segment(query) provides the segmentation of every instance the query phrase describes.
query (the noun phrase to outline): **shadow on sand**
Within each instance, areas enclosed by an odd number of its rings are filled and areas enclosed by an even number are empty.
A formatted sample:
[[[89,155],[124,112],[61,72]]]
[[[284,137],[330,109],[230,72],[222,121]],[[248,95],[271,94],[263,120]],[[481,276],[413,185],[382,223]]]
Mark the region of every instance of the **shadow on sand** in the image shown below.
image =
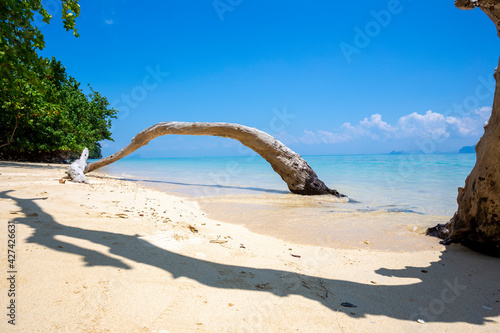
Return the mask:
[[[145,184],[151,183],[154,184],[161,184],[182,186],[191,187],[214,188],[226,189],[237,190],[242,190],[262,192],[271,193],[284,194],[288,194],[292,192],[286,191],[273,189],[269,189],[254,187],[233,186],[229,185],[205,184],[188,183],[176,182],[162,181],[156,180],[142,179],[118,178],[125,181],[137,182]]]
[[[136,262],[153,266],[171,273],[175,278],[185,277],[214,288],[250,290],[254,292],[272,293],[280,297],[298,295],[318,302],[332,311],[355,312],[354,318],[360,318],[366,315],[379,315],[397,319],[414,321],[420,319],[431,322],[440,322],[444,323],[463,322],[479,325],[493,321],[487,317],[499,316],[500,312],[500,285],[481,284],[483,276],[500,276],[500,259],[487,257],[470,251],[462,246],[455,246],[442,253],[439,261],[433,262],[428,267],[407,267],[401,270],[380,268],[374,273],[386,276],[420,279],[418,283],[388,286],[322,278],[281,270],[267,269],[219,264],[182,255],[165,250],[135,236],[65,226],[55,221],[51,215],[43,211],[36,202],[45,198],[19,199],[10,191],[2,191],[0,198],[14,200],[24,214],[38,213],[37,217],[19,217],[15,219],[16,223],[27,225],[35,231],[26,241],[30,243],[35,243],[57,251],[74,254],[82,257],[87,266],[108,266],[126,269],[131,268],[120,260],[89,249],[58,240],[54,237],[62,235],[85,240],[108,247],[113,254]],[[245,278],[243,283],[235,284],[235,276],[241,277],[242,272],[252,273],[253,278]],[[272,289],[264,290],[256,287],[256,283],[269,283]],[[358,306],[355,308],[342,307],[341,302],[349,302]]]
[[[8,167],[21,168],[32,170],[41,169],[39,170],[53,169],[57,169],[66,168],[70,165],[68,164],[60,164],[38,163],[34,163],[16,162],[4,161],[0,161],[0,166],[4,167]]]

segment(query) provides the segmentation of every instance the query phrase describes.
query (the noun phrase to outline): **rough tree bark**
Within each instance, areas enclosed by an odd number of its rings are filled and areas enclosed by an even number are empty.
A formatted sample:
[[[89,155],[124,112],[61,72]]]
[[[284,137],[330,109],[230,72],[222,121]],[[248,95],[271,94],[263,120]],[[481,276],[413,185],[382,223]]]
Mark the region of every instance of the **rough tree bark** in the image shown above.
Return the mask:
[[[491,118],[485,126],[485,131],[476,147],[476,162],[475,166],[466,180],[464,188],[459,188],[459,193],[457,199],[459,206],[452,219],[446,225],[439,225],[428,230],[428,234],[435,235],[443,239],[442,244],[461,243],[476,250],[500,257],[500,76],[499,67],[497,67],[494,74],[496,84]],[[497,29],[497,33],[500,37],[500,0],[480,0],[476,1],[458,0],[454,4],[461,9],[471,9],[478,7],[486,13],[493,21]]]
[[[256,152],[270,163],[272,167],[283,179],[292,193],[304,195],[317,195],[330,194],[339,197],[346,197],[335,190],[328,188],[318,177],[305,160],[282,143],[270,135],[257,129],[237,124],[223,123],[204,123],[198,122],[194,123],[182,122],[162,122],[148,128],[139,133],[134,137],[129,145],[116,153],[88,165],[85,170],[86,173],[110,164],[130,154],[159,136],[174,134],[179,135],[205,135],[231,138],[239,141]]]

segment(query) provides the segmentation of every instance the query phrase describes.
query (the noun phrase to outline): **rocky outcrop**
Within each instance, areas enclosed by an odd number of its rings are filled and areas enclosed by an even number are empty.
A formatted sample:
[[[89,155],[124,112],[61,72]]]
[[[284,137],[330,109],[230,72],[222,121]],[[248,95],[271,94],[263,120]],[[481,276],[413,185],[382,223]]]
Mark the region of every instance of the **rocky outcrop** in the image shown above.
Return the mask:
[[[114,162],[130,154],[159,136],[175,134],[180,135],[204,135],[225,137],[237,140],[257,153],[270,163],[274,171],[278,173],[285,182],[292,193],[304,195],[317,195],[330,194],[339,197],[345,197],[334,189],[330,189],[318,178],[316,174],[308,164],[301,156],[270,135],[257,129],[237,124],[223,123],[216,123],[162,122],[148,128],[137,134],[132,140],[130,144],[118,152],[86,166],[85,172],[90,172]]]
[[[459,207],[452,219],[445,225],[439,225],[428,230],[428,233],[445,239],[442,243],[447,244],[459,242],[476,250],[500,257],[500,74],[497,67],[494,74],[496,85],[491,118],[485,126],[485,131],[476,147],[476,164],[466,180],[464,188],[460,188],[457,200]],[[484,11],[494,22],[500,34],[500,0],[468,1],[459,0],[454,3],[460,9],[471,9],[477,7]]]

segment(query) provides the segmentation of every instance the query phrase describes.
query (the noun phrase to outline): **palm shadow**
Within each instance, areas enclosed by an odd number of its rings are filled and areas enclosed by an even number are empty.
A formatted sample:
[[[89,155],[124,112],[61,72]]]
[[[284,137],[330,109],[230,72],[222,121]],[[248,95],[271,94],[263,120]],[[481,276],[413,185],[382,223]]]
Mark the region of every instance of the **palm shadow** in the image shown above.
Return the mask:
[[[47,198],[17,198],[9,191],[0,192],[0,198],[14,200],[26,217],[17,217],[14,222],[30,226],[35,232],[26,241],[30,243],[35,243],[60,252],[69,253],[82,257],[87,266],[108,266],[126,269],[132,269],[125,262],[98,252],[57,239],[56,236],[65,236],[85,240],[108,247],[110,252],[117,256],[165,270],[175,278],[186,277],[210,287],[225,289],[238,289],[273,294],[280,297],[298,295],[318,302],[332,311],[341,311],[355,318],[362,318],[368,315],[378,315],[403,320],[412,320],[423,319],[430,322],[441,322],[445,323],[462,322],[479,325],[492,321],[488,317],[499,316],[500,308],[498,303],[500,292],[498,286],[483,284],[479,286],[473,285],[467,277],[472,273],[476,276],[500,276],[500,260],[480,255],[459,246],[443,252],[439,261],[433,262],[427,267],[407,267],[401,270],[381,268],[374,272],[379,275],[413,279],[411,283],[400,285],[389,285],[365,284],[351,281],[322,278],[288,271],[221,264],[182,255],[160,248],[136,235],[131,236],[118,233],[91,230],[59,224],[52,216],[41,209],[37,202]],[[478,289],[486,297],[483,304],[470,301],[477,298]],[[358,306],[354,308],[342,306],[345,301]],[[421,281],[414,283],[414,278]]]

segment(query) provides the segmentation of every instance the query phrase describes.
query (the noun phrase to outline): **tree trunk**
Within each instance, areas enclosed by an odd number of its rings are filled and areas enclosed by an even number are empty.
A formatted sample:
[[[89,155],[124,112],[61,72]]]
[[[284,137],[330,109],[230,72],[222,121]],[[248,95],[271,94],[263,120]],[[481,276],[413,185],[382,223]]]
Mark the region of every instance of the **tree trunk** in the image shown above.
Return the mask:
[[[317,195],[330,194],[340,197],[346,197],[337,191],[329,188],[320,180],[305,160],[282,143],[270,135],[257,129],[236,124],[222,123],[210,123],[162,122],[148,128],[137,134],[132,140],[130,144],[118,152],[89,165],[85,168],[85,174],[114,162],[130,154],[159,136],[174,134],[179,135],[206,135],[233,138],[256,152],[272,165],[273,170],[278,173],[287,184],[289,189],[292,193],[306,195]]]
[[[500,257],[500,74],[497,66],[494,74],[496,85],[491,117],[485,126],[485,132],[476,147],[476,165],[466,180],[464,188],[460,188],[457,200],[459,207],[451,220],[445,225],[439,225],[428,230],[428,233],[446,239],[441,243],[446,244],[459,242],[476,250]],[[465,9],[480,8],[492,19],[497,28],[497,32],[500,32],[500,0],[481,0],[474,2],[466,0],[458,0],[454,3],[458,8]]]

